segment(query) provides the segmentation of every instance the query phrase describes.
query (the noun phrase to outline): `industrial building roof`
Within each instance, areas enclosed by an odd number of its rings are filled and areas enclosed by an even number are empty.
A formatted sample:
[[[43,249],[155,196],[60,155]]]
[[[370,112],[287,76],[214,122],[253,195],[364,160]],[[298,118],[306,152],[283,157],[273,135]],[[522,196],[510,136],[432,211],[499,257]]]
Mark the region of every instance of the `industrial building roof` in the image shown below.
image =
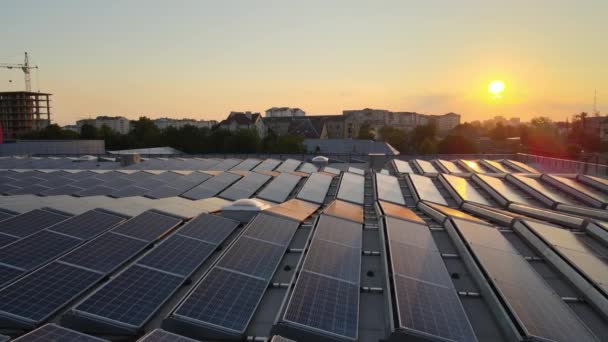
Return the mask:
[[[413,340],[446,341],[602,341],[608,334],[608,179],[577,174],[549,174],[516,160],[387,160],[386,164],[350,163],[318,164],[276,156],[271,158],[150,158],[127,167],[94,158],[0,158],[0,341],[227,341],[390,341]]]

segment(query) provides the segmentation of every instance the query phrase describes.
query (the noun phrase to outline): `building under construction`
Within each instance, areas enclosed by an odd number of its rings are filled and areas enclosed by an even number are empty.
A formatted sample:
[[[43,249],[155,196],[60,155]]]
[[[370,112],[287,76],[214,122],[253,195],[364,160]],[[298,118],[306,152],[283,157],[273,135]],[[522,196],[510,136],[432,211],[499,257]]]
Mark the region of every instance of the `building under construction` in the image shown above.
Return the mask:
[[[22,134],[35,130],[44,128],[50,123],[51,113],[50,98],[52,94],[26,91],[14,91],[12,92],[0,92],[0,122],[2,126],[2,131],[4,139],[14,139]]]

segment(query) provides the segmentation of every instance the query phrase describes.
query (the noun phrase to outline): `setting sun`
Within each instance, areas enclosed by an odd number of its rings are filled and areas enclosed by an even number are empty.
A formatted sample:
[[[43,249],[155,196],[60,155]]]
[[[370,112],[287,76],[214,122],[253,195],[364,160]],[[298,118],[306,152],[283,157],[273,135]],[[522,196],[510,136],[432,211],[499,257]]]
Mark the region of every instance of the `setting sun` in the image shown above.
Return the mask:
[[[496,96],[497,96],[503,93],[505,89],[505,84],[504,82],[499,80],[494,80],[496,81],[492,81],[488,86],[488,91],[492,94]]]

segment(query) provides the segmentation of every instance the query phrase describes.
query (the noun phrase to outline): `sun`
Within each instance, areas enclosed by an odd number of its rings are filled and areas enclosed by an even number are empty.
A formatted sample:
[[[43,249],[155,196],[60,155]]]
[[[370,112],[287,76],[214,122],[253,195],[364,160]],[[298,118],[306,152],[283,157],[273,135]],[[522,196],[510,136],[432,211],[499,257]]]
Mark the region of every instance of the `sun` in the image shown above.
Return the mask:
[[[500,95],[504,92],[505,88],[505,84],[503,81],[497,80],[493,80],[495,81],[490,82],[488,86],[488,91],[495,96],[499,96]]]

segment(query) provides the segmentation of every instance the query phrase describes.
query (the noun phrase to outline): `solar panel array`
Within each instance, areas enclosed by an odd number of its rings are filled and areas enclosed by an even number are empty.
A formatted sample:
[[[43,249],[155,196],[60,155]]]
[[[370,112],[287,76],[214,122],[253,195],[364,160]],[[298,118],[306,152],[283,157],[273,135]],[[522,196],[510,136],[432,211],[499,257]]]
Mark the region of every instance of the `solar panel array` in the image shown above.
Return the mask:
[[[273,177],[268,175],[252,172],[246,176],[242,178],[235,183],[219,194],[219,197],[224,198],[230,200],[236,200],[250,197],[268,181]]]
[[[108,342],[106,340],[85,334],[80,332],[65,328],[55,324],[47,324],[39,328],[14,340],[16,342]]]
[[[395,299],[400,328],[406,331],[432,336],[438,339],[457,341],[475,341],[476,338],[452,281],[429,229],[426,225],[389,217],[385,217],[386,231],[389,246],[393,285],[395,290]]]
[[[14,216],[3,221],[0,225],[0,236],[4,236],[12,238],[11,240],[14,241],[28,236],[56,224],[69,218],[69,214],[64,214],[54,211],[37,209],[23,214]]]
[[[414,172],[409,163],[406,161],[401,160],[397,159],[393,159],[393,163],[398,173],[414,173]]]
[[[237,171],[249,171],[251,170],[259,164],[261,163],[261,160],[253,158],[248,158],[235,166],[230,170]]]
[[[52,262],[13,282],[0,290],[0,316],[3,320],[12,322],[8,326],[15,327],[34,327],[62,308],[120,266],[154,242],[154,237],[160,237],[180,223],[180,219],[150,211],[137,216],[81,246],[57,260]]]
[[[296,170],[301,163],[299,160],[291,159],[286,159],[280,166],[275,169],[275,171],[280,172],[291,172]]]
[[[222,172],[184,193],[181,196],[185,198],[196,200],[212,197],[216,196],[219,193],[241,178],[241,176],[234,173],[226,172]]]
[[[527,337],[557,341],[596,341],[595,337],[573,312],[519,253],[515,249],[499,231],[492,227],[468,221],[452,220],[457,230],[487,276],[487,281],[492,283],[498,295],[508,304],[508,308],[521,324]]]
[[[266,159],[256,166],[252,171],[256,172],[265,171],[273,171],[280,163],[281,165],[281,161],[276,159]]]
[[[327,194],[330,185],[332,180],[331,176],[319,173],[314,173],[307,179],[305,184],[300,190],[296,198],[303,200],[315,203],[323,203]]]
[[[276,177],[266,186],[264,188],[257,196],[259,198],[271,201],[277,203],[281,203],[287,200],[289,196],[301,179],[302,177],[292,174],[287,173],[283,173]]]
[[[471,184],[469,180],[464,178],[452,175],[446,174],[441,174],[439,178],[446,188],[452,190],[451,192],[457,200],[459,202],[469,202],[476,203],[484,205],[491,205],[491,203]]]
[[[431,178],[425,176],[413,174],[408,175],[410,182],[411,186],[415,192],[415,196],[417,197],[417,200],[422,200],[447,205],[445,198],[441,194],[434,183],[433,183]]]
[[[364,204],[364,186],[365,180],[364,176],[359,175],[351,173],[346,172],[342,174],[342,177],[338,191],[337,198],[346,201],[352,202],[358,204]]]
[[[439,168],[440,169],[445,173],[460,173],[465,172],[458,165],[451,161],[444,160],[440,159],[439,158],[436,162]]]
[[[284,321],[314,332],[352,340],[356,340],[358,335],[359,295],[362,240],[362,224],[332,216],[321,215],[301,271],[283,317]]]
[[[253,219],[242,234],[220,259],[217,263],[177,308],[173,313],[172,318],[194,326],[210,326],[237,335],[243,334],[257,307],[299,224],[297,221],[262,213]]]
[[[414,164],[420,172],[420,173],[425,174],[436,174],[440,172],[433,166],[431,162],[425,160],[419,159],[415,159],[413,162]]]
[[[534,206],[536,204],[531,199],[527,198],[520,193],[514,190],[502,179],[486,175],[476,174],[470,178],[483,188],[487,190],[493,198],[503,205],[511,202]]]
[[[401,190],[401,187],[397,178],[389,175],[385,175],[380,173],[376,173],[376,187],[377,191],[378,199],[398,204],[406,204]]]
[[[139,342],[198,342],[195,340],[179,335],[160,329],[156,329],[136,341]]]
[[[608,207],[608,194],[570,178],[556,175],[542,174],[541,179],[560,188],[589,205],[599,208],[604,208]]]
[[[202,214],[185,225],[112,280],[94,292],[81,303],[73,309],[72,314],[112,326],[119,325],[133,333],[137,332],[175,292],[192,273],[198,269],[237,227],[239,222],[209,214]]]

